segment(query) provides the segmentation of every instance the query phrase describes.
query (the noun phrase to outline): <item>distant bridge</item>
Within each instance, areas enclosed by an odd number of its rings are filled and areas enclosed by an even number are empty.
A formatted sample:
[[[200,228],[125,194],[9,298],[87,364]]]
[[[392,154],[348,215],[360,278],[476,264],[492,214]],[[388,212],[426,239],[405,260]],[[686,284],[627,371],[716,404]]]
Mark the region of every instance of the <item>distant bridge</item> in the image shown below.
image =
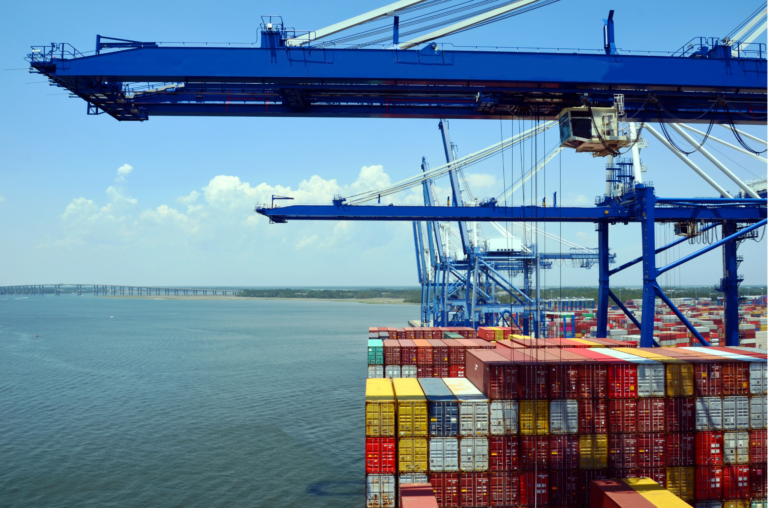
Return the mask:
[[[41,296],[47,294],[53,294],[57,296],[63,294],[74,294],[78,295],[91,294],[95,296],[217,296],[235,296],[241,291],[236,289],[202,288],[161,287],[116,285],[82,284],[37,284],[31,285],[0,286],[0,295],[33,295]]]

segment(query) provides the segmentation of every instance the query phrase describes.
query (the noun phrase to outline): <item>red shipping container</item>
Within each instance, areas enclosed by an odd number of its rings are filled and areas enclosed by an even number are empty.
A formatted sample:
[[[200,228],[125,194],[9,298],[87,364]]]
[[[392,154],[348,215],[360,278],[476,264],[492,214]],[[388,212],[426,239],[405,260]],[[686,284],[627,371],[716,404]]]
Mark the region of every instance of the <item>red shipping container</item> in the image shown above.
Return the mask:
[[[637,473],[639,478],[645,477],[649,478],[659,484],[662,488],[666,488],[666,469],[662,467],[663,468],[647,468],[639,467]]]
[[[456,340],[451,339],[447,339],[444,341],[448,348],[449,360],[449,365],[458,365],[464,367],[465,363],[465,354],[466,346],[460,343]]]
[[[433,353],[431,345],[425,340],[421,339],[417,339],[413,341],[417,348],[417,365],[427,365],[431,366],[433,359]]]
[[[553,399],[574,399],[578,397],[578,368],[576,365],[564,364],[559,365],[549,365],[550,397]]]
[[[579,434],[607,434],[607,409],[608,405],[606,399],[578,399]]]
[[[766,464],[762,463],[763,464],[754,464],[750,466],[750,474],[749,478],[750,488],[750,496],[754,498],[766,498],[768,495],[768,488],[766,484],[768,480],[766,476],[767,471]]]
[[[385,365],[401,365],[401,349],[399,341],[395,340],[388,339],[383,341],[384,355],[384,359]]]
[[[489,436],[489,469],[493,472],[517,472],[520,470],[519,463],[518,436]]]
[[[748,499],[750,496],[750,468],[746,465],[729,465],[723,467],[723,477],[722,481],[723,495],[723,499]]]
[[[413,340],[403,339],[399,339],[398,342],[400,343],[401,351],[401,365],[417,365],[417,358],[418,354],[417,351],[417,347]]]
[[[413,340],[422,340],[424,339],[423,334],[423,329],[421,328],[412,328],[413,332]],[[408,329],[405,330],[408,331]],[[407,337],[410,338],[412,337]]]
[[[697,467],[695,473],[695,497],[697,501],[703,501],[710,500],[719,501],[723,499],[722,494],[722,488],[723,468],[720,466],[712,466],[710,467]]]
[[[708,431],[706,432],[697,432],[695,439],[695,464],[698,466],[719,466],[723,464],[723,432]]]
[[[665,416],[667,432],[673,433],[678,432],[691,432],[695,430],[695,407],[693,398],[671,398],[665,400]]]
[[[432,364],[436,366],[445,366],[449,365],[449,358],[448,347],[443,341],[434,339],[429,339],[428,342],[431,345],[433,354]]]
[[[529,470],[547,470],[549,457],[549,438],[546,436],[520,436],[519,441],[519,461],[520,469],[524,471]]]
[[[548,490],[549,476],[547,472],[524,472],[520,474],[520,507],[545,507],[548,503]]]
[[[427,483],[413,483],[411,484],[404,484],[399,487],[399,508],[439,508],[433,492],[431,484]]]
[[[738,363],[724,363],[722,368],[723,388],[723,396],[750,395],[749,384],[749,362],[740,362]]]
[[[626,478],[639,478],[639,473],[637,468],[610,468],[608,471],[608,479],[620,480]]]
[[[582,470],[578,471],[578,481],[577,506],[581,507],[585,507],[589,506],[591,487],[591,482],[595,480],[608,479],[608,473],[607,469],[596,469],[594,470]]]
[[[490,507],[510,507],[519,505],[520,495],[520,479],[519,474],[506,472],[492,472],[490,475]]]
[[[645,468],[659,468],[666,466],[666,437],[662,434],[649,434],[637,433],[638,457],[638,466]]]
[[[569,471],[549,471],[549,486],[548,501],[551,506],[562,508],[566,508],[577,507],[578,480],[577,469]]]
[[[417,368],[417,378],[427,378],[434,377],[434,368],[430,365],[419,365]]]
[[[465,377],[464,375],[465,371],[465,367],[462,365],[450,365],[449,368],[449,377],[454,378],[461,378]]]
[[[606,398],[607,392],[607,367],[603,365],[580,365],[578,368],[579,373],[578,384],[578,398]]]
[[[368,437],[366,440],[366,474],[395,474],[397,462],[396,445],[396,438],[372,438]]]
[[[764,430],[757,430],[755,431],[750,431],[749,436],[749,455],[750,463],[754,464],[767,462],[766,446],[768,446],[768,431]]]
[[[413,340],[416,338],[415,335],[415,329],[410,327],[406,327],[401,329],[404,337],[407,340]]]
[[[487,473],[461,473],[459,478],[460,484],[459,503],[462,508],[483,508],[488,506],[489,502],[489,477]]]
[[[564,471],[577,470],[579,467],[579,451],[578,436],[572,435],[552,435],[549,439],[549,469],[555,471]]]
[[[696,396],[723,396],[722,373],[722,363],[716,362],[708,362],[706,363],[698,363],[694,364],[694,392]]]
[[[637,432],[637,401],[630,399],[617,399],[615,400],[610,400],[608,406],[608,425],[609,433],[633,433]]]
[[[692,433],[679,433],[677,434],[667,434],[666,439],[666,463],[667,467],[689,467],[695,465],[695,435]]]
[[[490,400],[509,400],[518,398],[518,366],[508,359],[493,351],[485,350],[470,350],[465,353],[467,378],[485,394]]]
[[[519,395],[520,399],[528,400],[545,399],[549,399],[549,393],[548,370],[546,365],[520,365],[518,369],[518,379]]]
[[[433,376],[439,378],[446,378],[450,377],[450,366],[446,365],[433,366]]]
[[[664,399],[658,398],[644,398],[637,401],[637,420],[638,432],[643,433],[660,433],[665,431],[665,403]]]
[[[633,434],[610,434],[608,437],[608,463],[609,469],[622,468],[634,468],[638,466],[638,445],[637,436]]]
[[[459,475],[456,473],[431,473],[428,478],[433,487],[433,491],[437,500],[438,504],[441,508],[454,508],[459,506]]]
[[[615,364],[608,366],[608,398],[622,399],[633,398],[637,398],[637,365],[633,364]]]

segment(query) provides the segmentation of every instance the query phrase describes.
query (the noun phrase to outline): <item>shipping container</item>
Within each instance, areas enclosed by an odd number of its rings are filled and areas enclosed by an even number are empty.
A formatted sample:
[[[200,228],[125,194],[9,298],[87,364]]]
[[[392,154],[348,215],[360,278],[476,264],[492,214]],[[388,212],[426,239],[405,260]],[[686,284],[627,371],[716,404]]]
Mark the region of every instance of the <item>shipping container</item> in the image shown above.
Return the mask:
[[[459,410],[458,401],[442,379],[435,378],[431,379],[419,379],[419,383],[427,400],[429,435],[435,437],[454,437],[458,435],[459,417]]]
[[[638,467],[645,468],[661,468],[666,466],[666,436],[662,434],[657,434],[639,433],[637,436],[637,458]]]
[[[695,430],[695,403],[693,398],[671,398],[665,400],[665,406],[666,428],[667,432],[687,432]]]
[[[396,440],[394,437],[388,438],[372,438],[368,437],[366,440],[366,474],[394,474],[396,469]]]
[[[665,397],[665,366],[662,364],[639,364],[637,367],[637,389],[638,397]]]
[[[365,413],[366,437],[393,437],[396,435],[395,430],[396,419],[395,398],[391,380],[387,379],[368,379],[366,382],[366,406]]]
[[[716,397],[700,397],[695,400],[695,409],[696,431],[714,431],[723,429],[723,399]]]
[[[428,435],[428,417],[427,400],[417,379],[401,379],[393,379],[392,382],[397,402],[398,435],[401,437],[424,437]]]
[[[647,468],[641,467],[637,469],[639,479],[640,478],[649,478],[658,484],[662,488],[666,488],[666,470],[664,467],[654,468]]]
[[[748,430],[750,426],[750,402],[749,397],[739,396],[727,396],[723,398],[723,430]]]
[[[608,425],[609,433],[633,433],[637,432],[637,401],[630,399],[617,399],[615,400],[609,400],[608,409]]]
[[[608,366],[608,398],[615,399],[637,398],[637,365],[631,364],[616,364]]]
[[[750,496],[750,469],[748,465],[728,465],[723,468],[722,486],[724,499],[748,499]]]
[[[431,344],[427,341],[423,339],[416,339],[413,341],[416,346],[417,352],[417,365],[422,366],[431,366],[433,362],[433,353]]]
[[[666,489],[684,501],[689,502],[694,501],[695,483],[695,468],[691,467],[667,467],[666,474]]]
[[[768,400],[763,396],[754,396],[750,398],[750,421],[749,425],[752,430],[760,430],[768,428]]]
[[[416,365],[401,365],[401,378],[417,379],[418,369]]]
[[[749,432],[749,455],[750,463],[754,464],[759,463],[766,463],[768,458],[768,453],[766,453],[766,447],[768,447],[768,431],[764,430],[754,430]]]
[[[567,400],[554,400],[550,401],[549,416],[549,432],[552,434],[576,434],[578,431],[579,418],[578,411],[578,404],[577,400]]]
[[[484,437],[462,437],[459,444],[460,450],[460,467],[462,472],[487,472],[489,467],[488,448],[488,439]]]
[[[549,400],[521,400],[519,403],[519,412],[520,416],[519,431],[521,435],[545,435],[549,433]]]
[[[434,377],[434,370],[432,365],[417,365],[417,378],[421,379],[422,378],[430,378]]]
[[[514,472],[519,472],[520,468],[519,463],[519,442],[517,436],[491,436],[489,439],[489,470],[493,472],[501,472],[505,471]]]
[[[463,367],[465,364],[465,355],[466,345],[459,342],[455,339],[447,339],[443,341],[448,346],[449,365],[459,365]]]
[[[490,507],[501,507],[505,508],[518,506],[520,501],[520,475],[516,473],[504,472],[491,472],[489,476],[490,482]]]
[[[607,394],[607,366],[603,365],[581,365],[577,367],[579,372],[578,385],[578,398],[606,398]]]
[[[399,508],[439,508],[433,492],[431,484],[427,483],[425,484],[408,484],[400,486],[399,499]]]
[[[658,398],[644,398],[637,401],[637,422],[638,432],[643,433],[659,433],[665,431],[665,403],[664,399]]]
[[[386,365],[385,368],[384,377],[387,378],[392,379],[401,377],[401,365]]]
[[[518,366],[513,364],[512,361],[490,350],[467,350],[465,354],[465,376],[491,400],[506,400],[515,399],[519,397],[518,382]]]
[[[690,397],[694,395],[693,384],[693,364],[666,364],[666,397]]]
[[[459,475],[456,473],[430,473],[429,480],[432,486],[439,507],[444,508],[455,508],[459,506]]]
[[[366,477],[366,508],[395,508],[396,502],[395,485],[396,481],[394,475],[370,475]]]
[[[695,443],[696,449],[696,466],[718,466],[723,465],[724,461],[723,452],[723,433],[716,431],[706,431],[696,433]]]
[[[450,365],[449,368],[449,377],[454,378],[464,378],[465,370],[465,366],[463,365]]]
[[[608,436],[604,435],[579,435],[579,469],[607,469]]]
[[[638,468],[633,467],[631,468],[608,468],[608,478],[615,480],[621,480],[627,478],[639,478]]]
[[[749,464],[749,432],[725,432],[723,438],[723,456],[725,464]]]
[[[548,498],[549,506],[564,508],[574,508],[578,506],[577,502],[578,486],[578,475],[575,469],[570,471],[549,471],[549,489]]]
[[[407,339],[399,339],[398,341],[400,345],[401,353],[401,365],[417,365],[418,349],[416,345],[413,340]]]
[[[552,471],[576,471],[579,467],[579,436],[549,436],[549,469]]]
[[[401,349],[399,341],[390,339],[383,340],[384,357],[384,361],[385,365],[401,365]]]
[[[432,360],[432,364],[434,365],[449,366],[449,358],[448,347],[446,343],[441,340],[437,339],[429,339],[427,341],[432,348],[433,357]]]
[[[767,484],[768,480],[766,474],[768,470],[766,467],[766,463],[762,463],[758,464],[752,464],[750,467],[750,496],[754,498],[765,498],[768,493],[768,488]]]
[[[547,470],[549,461],[549,438],[546,436],[521,436],[519,439],[519,462],[521,470],[536,470],[543,471]]]
[[[722,363],[718,362],[706,362],[704,363],[696,363],[694,366],[694,392],[697,397],[719,397],[723,395]]]
[[[460,436],[488,436],[489,432],[489,404],[488,400],[468,379],[460,378],[448,378],[443,380],[459,402],[459,432]]]
[[[520,507],[544,507],[548,505],[548,490],[549,476],[547,472],[536,472],[528,471],[520,474]]]
[[[694,504],[695,508],[723,508],[723,502],[719,501],[699,501]]]
[[[380,379],[384,378],[384,365],[369,365],[367,369],[367,379]]]
[[[749,395],[750,391],[749,387],[750,373],[749,363],[739,362],[724,362],[722,368],[723,392],[723,396]]]
[[[554,399],[574,399],[578,398],[578,366],[570,364],[555,364],[549,366],[550,397]]]
[[[447,365],[433,365],[433,373],[434,377],[443,379],[450,377],[450,367]]]
[[[768,375],[767,370],[768,364],[765,362],[750,362],[750,393],[753,395],[764,395],[768,393]]]
[[[579,427],[579,434],[607,434],[607,418],[608,404],[605,399],[578,399],[578,405]]]
[[[549,396],[549,373],[546,365],[537,365],[520,365],[518,368],[518,379],[519,395],[520,399],[532,400],[539,399],[547,399]]]
[[[695,497],[697,501],[710,500],[722,500],[722,490],[723,470],[723,466],[709,466],[705,467],[697,467],[695,474]]]
[[[384,358],[383,341],[379,339],[368,339],[368,365],[384,365]]]
[[[484,473],[461,473],[459,478],[460,488],[459,503],[462,508],[484,508],[488,506],[489,500],[489,476]]]
[[[768,505],[768,499],[754,499],[749,503],[749,508],[766,508]]]
[[[459,472],[459,445],[458,438],[454,437],[432,437],[429,441],[429,467],[431,472]]]
[[[576,498],[578,507],[588,507],[589,505],[591,492],[591,486],[593,481],[607,479],[608,477],[608,473],[607,469],[593,469],[589,470],[582,470],[578,471],[578,490]]]
[[[634,468],[638,467],[638,442],[636,434],[610,434],[608,437],[608,469],[629,468]]]
[[[490,435],[507,435],[518,434],[519,409],[517,400],[493,400],[490,404]]]
[[[695,465],[695,433],[676,433],[676,434],[666,434],[666,463],[667,467],[687,467]]]
[[[419,472],[428,472],[429,453],[427,437],[400,437],[398,444],[398,471],[402,473]]]
[[[425,473],[403,473],[398,476],[398,485],[413,483],[428,483],[428,475]]]

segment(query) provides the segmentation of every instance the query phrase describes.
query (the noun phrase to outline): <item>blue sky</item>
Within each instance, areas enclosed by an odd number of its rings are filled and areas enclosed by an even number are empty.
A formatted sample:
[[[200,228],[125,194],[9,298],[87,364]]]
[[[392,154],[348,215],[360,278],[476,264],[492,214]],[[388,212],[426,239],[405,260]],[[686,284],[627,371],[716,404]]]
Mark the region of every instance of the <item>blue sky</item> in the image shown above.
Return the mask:
[[[154,118],[145,123],[120,123],[107,116],[88,117],[83,101],[71,99],[37,75],[27,74],[23,58],[30,46],[67,41],[82,51],[92,51],[96,34],[147,41],[255,41],[261,14],[278,14],[297,29],[317,29],[383,4],[373,0],[236,2],[215,5],[191,2],[151,2],[139,0],[123,7],[83,0],[73,9],[54,2],[4,3],[0,24],[0,98],[2,163],[0,167],[1,285],[64,282],[165,285],[416,285],[416,272],[410,224],[300,223],[273,226],[253,214],[254,204],[274,193],[292,193],[307,201],[325,201],[334,193],[399,180],[418,172],[422,155],[435,166],[444,159],[436,120]],[[602,46],[602,18],[615,8],[617,43],[622,50],[675,50],[694,36],[724,36],[758,6],[755,2],[735,1],[725,10],[720,2],[620,2],[563,0],[554,5],[444,40],[459,45],[595,48]],[[566,152],[540,176],[539,185],[566,205],[589,205],[604,189],[604,160]],[[649,135],[649,147],[642,152],[649,171],[643,177],[655,183],[658,195],[711,196],[715,192]],[[494,143],[511,130],[509,121],[452,121],[451,135],[462,156]],[[713,251],[668,277],[671,284],[715,284],[721,276],[721,252]],[[502,188],[502,160],[495,157],[467,172],[475,196],[496,196]],[[766,243],[745,242],[740,249],[745,284],[766,284]],[[714,153],[744,180],[766,175],[766,164],[710,143]],[[621,263],[640,255],[639,226],[613,226],[612,248]],[[597,245],[593,225],[562,225],[562,237],[585,246]],[[597,284],[597,271],[563,267],[562,285]],[[691,158],[730,191],[736,187],[698,154]],[[613,278],[615,285],[639,285],[639,266]],[[558,286],[562,276],[557,269],[547,272],[545,284]],[[765,138],[765,127],[744,127],[746,131]],[[714,133],[735,144],[731,133],[715,127]],[[548,231],[561,235],[560,225],[549,225]],[[444,192],[448,184],[443,180],[436,182]],[[679,255],[694,249],[682,246]],[[399,201],[417,199],[406,194]],[[549,241],[548,250],[559,249]]]

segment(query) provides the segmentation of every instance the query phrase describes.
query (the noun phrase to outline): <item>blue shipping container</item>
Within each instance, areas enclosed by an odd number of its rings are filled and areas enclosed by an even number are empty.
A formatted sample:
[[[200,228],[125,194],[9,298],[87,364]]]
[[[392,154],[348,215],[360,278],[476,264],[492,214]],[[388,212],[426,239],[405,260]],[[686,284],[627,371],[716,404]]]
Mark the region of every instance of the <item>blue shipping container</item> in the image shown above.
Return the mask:
[[[428,402],[429,432],[430,436],[435,437],[453,437],[458,435],[459,413],[459,409],[458,402],[455,396],[441,378],[420,378],[419,382]]]

